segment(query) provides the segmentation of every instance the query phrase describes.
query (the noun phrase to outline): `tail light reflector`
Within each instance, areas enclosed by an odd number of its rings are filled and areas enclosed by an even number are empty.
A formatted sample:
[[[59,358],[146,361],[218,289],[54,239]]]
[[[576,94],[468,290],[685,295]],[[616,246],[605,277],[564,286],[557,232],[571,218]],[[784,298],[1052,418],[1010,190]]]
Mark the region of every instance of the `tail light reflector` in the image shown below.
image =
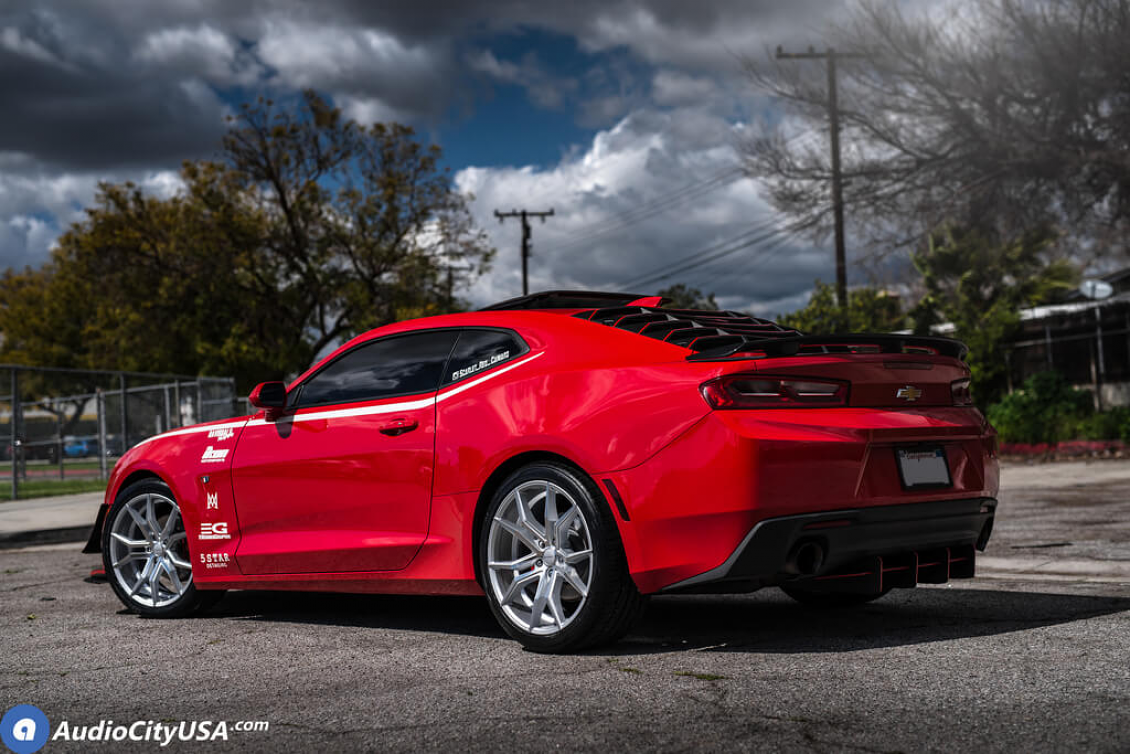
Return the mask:
[[[847,382],[839,381],[743,374],[723,376],[704,383],[701,387],[702,396],[713,409],[782,408],[846,406],[849,386]]]
[[[951,393],[954,406],[968,406],[973,405],[973,402],[970,387],[970,379],[966,378],[951,382]]]

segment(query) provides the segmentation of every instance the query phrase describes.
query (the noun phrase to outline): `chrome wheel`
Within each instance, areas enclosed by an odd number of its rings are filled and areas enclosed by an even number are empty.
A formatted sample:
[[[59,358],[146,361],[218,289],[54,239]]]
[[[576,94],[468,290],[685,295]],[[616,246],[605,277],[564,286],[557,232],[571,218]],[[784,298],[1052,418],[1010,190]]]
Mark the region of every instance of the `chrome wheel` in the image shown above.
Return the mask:
[[[538,635],[553,635],[568,626],[581,611],[589,595],[595,563],[591,535],[583,512],[574,499],[561,487],[549,481],[537,480],[519,484],[503,499],[490,523],[487,545],[487,578],[495,600],[508,620],[523,631]]]
[[[161,494],[146,492],[130,499],[122,505],[112,523],[109,538],[108,562],[119,585],[128,599],[140,605],[154,608],[168,606],[178,601],[192,585],[192,574],[187,545],[187,537],[178,506],[171,498]]]

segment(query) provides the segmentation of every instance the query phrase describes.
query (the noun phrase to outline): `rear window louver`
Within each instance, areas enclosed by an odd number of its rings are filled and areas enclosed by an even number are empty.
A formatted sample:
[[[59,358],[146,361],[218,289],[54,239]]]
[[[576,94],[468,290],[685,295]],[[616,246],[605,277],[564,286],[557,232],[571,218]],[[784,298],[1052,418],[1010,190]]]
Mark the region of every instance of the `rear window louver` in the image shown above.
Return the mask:
[[[688,310],[627,306],[583,310],[572,316],[688,348],[691,352],[687,360],[720,360],[845,353],[867,353],[941,355],[964,360],[968,348],[961,342],[945,338],[881,334],[807,335],[771,321],[732,311]]]

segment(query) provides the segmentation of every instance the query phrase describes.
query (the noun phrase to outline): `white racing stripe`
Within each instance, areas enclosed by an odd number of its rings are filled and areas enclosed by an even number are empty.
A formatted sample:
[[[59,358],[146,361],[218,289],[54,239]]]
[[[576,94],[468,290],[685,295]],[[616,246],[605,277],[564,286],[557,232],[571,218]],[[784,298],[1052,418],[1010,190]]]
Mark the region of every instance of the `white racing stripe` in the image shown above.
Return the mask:
[[[469,389],[532,361],[544,354],[542,350],[498,369],[493,370],[477,378],[440,391],[434,398],[430,397],[364,407],[327,410],[295,415],[289,418],[294,422],[299,422],[384,414],[420,409],[455,396]],[[244,426],[260,426],[277,423],[263,419],[247,419],[224,423],[190,427],[171,431],[141,440],[134,448],[156,439],[228,429],[237,429]]]

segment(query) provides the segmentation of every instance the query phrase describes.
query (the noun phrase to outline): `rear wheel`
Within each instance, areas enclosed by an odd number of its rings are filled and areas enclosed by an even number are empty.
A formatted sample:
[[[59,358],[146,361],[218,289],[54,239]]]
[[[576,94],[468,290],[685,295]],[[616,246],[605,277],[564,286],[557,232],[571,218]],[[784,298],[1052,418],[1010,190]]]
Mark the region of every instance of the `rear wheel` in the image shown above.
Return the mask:
[[[120,491],[106,518],[102,542],[102,551],[106,575],[116,595],[131,611],[147,617],[181,617],[206,609],[223,597],[223,591],[199,591],[193,582],[191,560],[181,511],[168,486],[159,480],[147,479],[133,484]]]
[[[479,545],[479,564],[491,610],[504,629],[527,648],[539,652],[567,652],[615,641],[626,633],[646,602],[630,578],[616,525],[591,482],[566,465],[540,462],[520,469],[503,483],[488,506]]]
[[[781,586],[782,591],[793,599],[804,605],[823,608],[838,608],[847,607],[869,603],[886,595],[891,589],[886,589],[877,593],[851,593],[825,592],[793,586]]]

